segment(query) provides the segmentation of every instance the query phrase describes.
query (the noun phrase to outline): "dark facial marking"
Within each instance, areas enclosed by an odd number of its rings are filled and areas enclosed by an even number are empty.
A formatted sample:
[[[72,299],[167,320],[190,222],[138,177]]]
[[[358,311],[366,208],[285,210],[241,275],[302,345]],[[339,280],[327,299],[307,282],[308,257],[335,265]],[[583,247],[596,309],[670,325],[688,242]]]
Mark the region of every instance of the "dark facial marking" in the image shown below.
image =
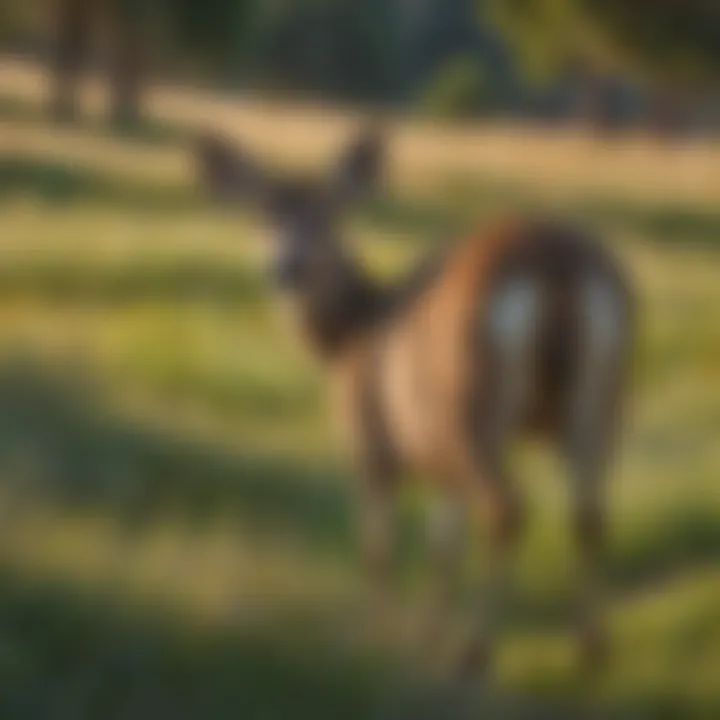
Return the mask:
[[[275,183],[267,198],[264,209],[269,227],[275,236],[275,255],[273,263],[273,274],[281,288],[295,291],[306,289],[309,284],[320,280],[325,264],[330,262],[336,253],[334,238],[334,215],[328,198],[322,187],[307,181],[286,181]]]

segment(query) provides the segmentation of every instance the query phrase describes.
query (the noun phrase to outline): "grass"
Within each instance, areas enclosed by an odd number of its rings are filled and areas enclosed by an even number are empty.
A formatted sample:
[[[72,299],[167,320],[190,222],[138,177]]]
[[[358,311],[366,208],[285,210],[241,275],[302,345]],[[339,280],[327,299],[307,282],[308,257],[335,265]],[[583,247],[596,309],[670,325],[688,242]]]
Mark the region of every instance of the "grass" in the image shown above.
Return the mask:
[[[720,145],[712,141],[680,146],[661,146],[640,136],[608,144],[587,138],[578,132],[532,129],[505,122],[462,128],[409,121],[394,125],[393,177],[400,183],[422,186],[430,179],[456,174],[479,176],[510,182],[526,182],[549,193],[582,196],[616,192],[635,202],[679,202],[716,207],[720,190]],[[355,113],[337,108],[263,101],[243,96],[239,100],[218,94],[163,86],[151,88],[146,97],[148,113],[161,127],[216,127],[281,161],[315,162],[325,157],[359,120]],[[5,57],[0,64],[0,93],[36,107],[43,95],[45,78],[39,66]],[[88,114],[95,115],[102,110],[104,99],[101,84],[90,80],[83,98]],[[114,154],[113,144],[105,142],[106,153]],[[36,147],[51,140],[35,138]],[[154,172],[151,162],[145,170]]]
[[[0,511],[0,716],[10,718],[90,718],[465,717],[469,709],[488,717],[715,717],[720,710],[716,678],[720,660],[720,487],[716,481],[720,464],[720,339],[718,275],[720,217],[705,193],[679,192],[675,203],[664,203],[667,178],[642,197],[626,194],[624,185],[557,189],[537,181],[535,168],[521,179],[512,160],[506,178],[459,166],[446,175],[427,171],[417,184],[400,181],[389,199],[361,211],[351,224],[360,250],[380,272],[392,275],[444,235],[503,210],[561,210],[606,232],[635,275],[642,300],[636,407],[612,491],[610,572],[616,657],[605,676],[589,682],[573,668],[569,632],[573,574],[564,484],[556,467],[532,451],[521,460],[534,518],[518,564],[518,585],[496,683],[474,699],[422,672],[423,662],[408,652],[400,626],[353,638],[346,628],[361,590],[355,567],[351,479],[325,409],[323,378],[278,320],[263,275],[261,247],[245,217],[213,211],[193,192],[173,134],[123,140],[86,127],[57,130],[9,105],[0,124],[17,142],[0,155]],[[399,619],[414,613],[423,583],[422,498],[409,493],[404,511],[401,581],[390,614]],[[475,542],[469,564],[472,576],[482,548]],[[645,166],[664,164],[661,153]]]

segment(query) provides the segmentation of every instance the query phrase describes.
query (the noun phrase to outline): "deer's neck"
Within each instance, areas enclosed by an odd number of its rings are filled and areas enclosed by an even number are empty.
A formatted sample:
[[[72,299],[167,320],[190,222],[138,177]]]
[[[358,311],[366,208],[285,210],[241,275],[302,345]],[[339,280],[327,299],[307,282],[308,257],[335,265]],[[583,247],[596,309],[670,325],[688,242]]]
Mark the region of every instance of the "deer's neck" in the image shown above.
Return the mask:
[[[381,286],[375,281],[355,262],[347,260],[341,270],[309,290],[300,301],[302,329],[308,340],[314,353],[324,360],[331,360],[339,354],[366,330],[375,323],[379,315],[384,296]]]

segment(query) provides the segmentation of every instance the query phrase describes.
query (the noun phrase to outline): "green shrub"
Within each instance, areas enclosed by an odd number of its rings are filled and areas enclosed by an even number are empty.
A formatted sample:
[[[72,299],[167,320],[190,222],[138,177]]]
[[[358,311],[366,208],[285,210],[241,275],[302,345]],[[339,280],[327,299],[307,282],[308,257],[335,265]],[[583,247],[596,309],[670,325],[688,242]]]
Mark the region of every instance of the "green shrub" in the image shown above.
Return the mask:
[[[421,98],[421,105],[424,112],[431,116],[445,118],[466,118],[486,112],[490,104],[490,89],[483,68],[473,56],[459,56],[441,66],[427,84]]]

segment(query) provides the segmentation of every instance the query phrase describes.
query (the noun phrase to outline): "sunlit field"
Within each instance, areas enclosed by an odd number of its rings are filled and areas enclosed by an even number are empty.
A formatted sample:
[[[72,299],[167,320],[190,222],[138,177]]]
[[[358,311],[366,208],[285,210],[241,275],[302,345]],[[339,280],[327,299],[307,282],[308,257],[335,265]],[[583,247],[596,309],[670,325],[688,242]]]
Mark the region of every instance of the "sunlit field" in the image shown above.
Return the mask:
[[[564,213],[604,234],[634,273],[640,302],[640,336],[632,417],[611,486],[612,663],[597,679],[579,677],[571,640],[573,562],[563,476],[557,464],[530,448],[518,459],[533,512],[494,684],[470,699],[445,687],[409,649],[405,628],[423,590],[422,506],[430,499],[408,489],[397,588],[388,626],[374,634],[352,632],[362,585],[355,568],[351,478],[325,408],[323,375],[288,331],[264,281],[262,239],[244,214],[213,209],[195,192],[178,121],[200,121],[198,105],[158,91],[161,122],[140,139],[111,137],[93,125],[59,128],[44,124],[33,96],[6,95],[0,108],[0,718],[454,718],[471,709],[485,717],[577,717],[591,710],[606,718],[717,717],[720,713],[720,193],[718,147],[662,148],[636,141],[604,149],[580,138],[526,137],[527,156],[497,127],[467,135],[476,161],[453,162],[465,130],[399,128],[398,164],[385,197],[350,217],[348,232],[366,261],[391,278],[432,246],[497,214],[544,210]],[[296,122],[309,133],[283,137],[281,146],[300,148],[287,162],[321,162],[339,131],[312,130],[313,110],[299,108]],[[257,107],[226,106],[221,116],[204,119],[264,148]],[[435,162],[411,163],[427,131],[455,146]],[[468,576],[475,574],[482,555],[479,534],[468,562]],[[542,172],[557,155],[557,174]]]

